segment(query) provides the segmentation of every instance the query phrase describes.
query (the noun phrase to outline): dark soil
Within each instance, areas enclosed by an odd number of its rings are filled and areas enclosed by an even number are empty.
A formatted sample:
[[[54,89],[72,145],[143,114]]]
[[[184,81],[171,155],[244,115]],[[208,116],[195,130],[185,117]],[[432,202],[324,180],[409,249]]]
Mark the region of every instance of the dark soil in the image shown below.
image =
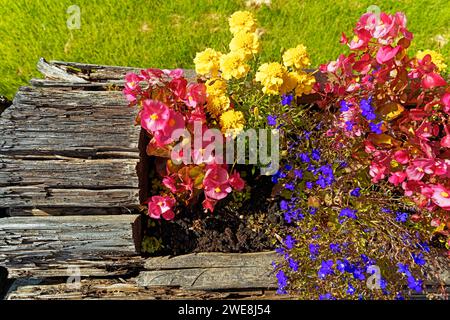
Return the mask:
[[[275,213],[276,203],[271,197],[273,185],[270,177],[253,175],[249,175],[245,178],[247,185],[251,186],[251,194],[250,199],[246,200],[240,208],[233,207],[233,203],[229,200],[230,196],[218,203],[213,213],[205,213],[200,204],[191,210],[185,210],[179,214],[175,220],[171,221],[160,220],[156,221],[145,217],[144,224],[149,227],[143,232],[149,237],[153,237],[161,241],[162,248],[153,254],[159,255],[163,254],[176,255],[194,252],[255,252],[274,249],[269,239],[271,232],[271,225],[275,225],[279,218]]]

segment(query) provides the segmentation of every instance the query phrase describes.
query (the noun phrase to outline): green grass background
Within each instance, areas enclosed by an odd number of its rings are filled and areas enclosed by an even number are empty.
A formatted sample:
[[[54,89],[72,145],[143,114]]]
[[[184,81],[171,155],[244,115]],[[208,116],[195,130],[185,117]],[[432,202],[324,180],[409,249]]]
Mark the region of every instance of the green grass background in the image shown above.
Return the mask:
[[[0,0],[1,15],[0,22],[0,93],[11,98],[19,86],[27,83],[30,78],[38,75],[34,68],[39,57],[62,60],[101,64],[172,68],[176,67],[193,68],[192,60],[196,52],[208,46],[225,51],[231,36],[228,30],[227,17],[236,10],[245,9],[245,1],[209,0],[50,0]],[[369,5],[377,5],[384,11],[391,13],[403,10],[407,15],[409,28],[415,35],[412,50],[429,48],[441,51],[449,65],[450,43],[440,48],[434,37],[438,34],[450,41],[450,6],[448,0],[361,1],[348,0],[273,0],[271,6],[254,10],[261,26],[266,30],[263,40],[262,60],[279,59],[282,50],[302,43],[308,47],[315,66],[337,57],[339,53],[346,52],[346,48],[339,44],[340,32],[350,33],[359,16],[364,13]],[[75,4],[81,8],[81,30],[70,30],[66,27],[67,7]]]

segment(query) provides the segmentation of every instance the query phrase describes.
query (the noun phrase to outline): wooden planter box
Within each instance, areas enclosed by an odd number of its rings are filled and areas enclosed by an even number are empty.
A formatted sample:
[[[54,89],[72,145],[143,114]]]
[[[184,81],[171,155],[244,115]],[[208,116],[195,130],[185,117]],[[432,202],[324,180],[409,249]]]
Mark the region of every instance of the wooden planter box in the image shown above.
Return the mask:
[[[0,298],[13,299],[197,299],[232,298],[285,299],[289,297],[275,295],[276,283],[270,263],[278,257],[272,252],[242,254],[202,253],[171,257],[142,258],[139,254],[142,227],[135,209],[146,197],[148,186],[144,137],[139,126],[134,126],[135,108],[128,108],[122,93],[123,79],[127,72],[138,72],[137,68],[104,66],[53,61],[48,63],[41,58],[37,67],[46,79],[32,79],[29,86],[20,88],[11,106],[0,115]],[[449,285],[448,265],[441,277]],[[304,102],[314,102],[315,96],[308,96]],[[81,278],[79,283],[73,281],[78,271]],[[193,77],[192,71],[186,71],[189,76]]]
[[[127,72],[138,72],[136,68],[104,66],[53,61],[49,63],[41,58],[37,66],[45,79],[31,79],[30,85],[19,89],[11,106],[0,115],[0,293],[9,299],[131,298],[136,299],[167,298],[274,298],[275,284],[271,265],[275,253],[235,254],[207,253],[145,259],[138,254],[140,242],[140,219],[135,209],[145,198],[147,190],[145,145],[140,148],[143,137],[140,127],[134,125],[136,109],[128,107],[122,93],[123,79]],[[81,286],[73,286],[70,277],[78,270],[81,277]],[[192,71],[186,71],[188,75],[194,76]]]

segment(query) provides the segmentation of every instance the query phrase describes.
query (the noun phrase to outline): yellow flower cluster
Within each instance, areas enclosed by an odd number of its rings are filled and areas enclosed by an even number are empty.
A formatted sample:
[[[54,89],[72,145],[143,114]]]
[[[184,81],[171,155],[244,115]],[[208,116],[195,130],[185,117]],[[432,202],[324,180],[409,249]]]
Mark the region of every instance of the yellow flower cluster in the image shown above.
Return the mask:
[[[283,55],[283,62],[286,67],[292,67],[297,70],[300,70],[309,66],[310,66],[311,62],[305,46],[301,44],[300,43],[297,47],[288,49]]]
[[[219,78],[214,78],[216,79],[211,79],[206,82],[207,103],[206,108],[212,117],[219,120],[221,114],[225,111],[229,109],[230,105],[230,100],[227,95],[227,84],[223,79]]]
[[[210,78],[206,83],[207,102],[206,108],[211,117],[217,120],[224,132],[230,129],[242,130],[245,124],[244,114],[240,111],[230,110],[231,102],[227,92],[227,80],[236,79],[241,79],[246,76],[250,70],[250,66],[247,62],[257,54],[260,50],[260,45],[259,38],[256,32],[257,26],[257,22],[252,13],[245,11],[237,11],[229,17],[229,26],[233,37],[229,45],[230,53],[223,54],[210,48],[196,54],[194,61],[197,74]]]
[[[219,60],[222,54],[221,53],[210,48],[208,48],[203,51],[197,53],[194,59],[195,69],[196,73],[203,76],[210,75],[214,77],[218,76],[219,70]]]
[[[439,72],[445,71],[447,67],[447,66],[443,57],[441,54],[435,51],[426,49],[428,50],[421,51],[417,51],[416,58],[420,60],[424,58],[428,53],[431,57],[432,62],[435,64]]]
[[[242,31],[235,34],[229,45],[230,51],[233,52],[239,52],[243,55],[245,60],[249,59],[255,54],[259,53],[260,49],[260,45],[258,37],[255,33],[250,33]]]
[[[310,93],[315,82],[315,77],[302,71],[289,71],[286,67],[276,62],[266,63],[260,66],[255,76],[255,80],[261,83],[263,87],[262,89],[265,94],[274,95],[285,94],[295,89],[296,96],[299,96]]]
[[[220,117],[220,125],[223,133],[227,136],[231,136],[236,137],[237,134],[244,129],[245,121],[244,114],[240,111],[236,111],[232,109],[223,113]]]
[[[251,67],[245,62],[245,56],[240,52],[231,52],[221,56],[220,61],[220,69],[222,73],[222,79],[229,80],[233,78],[238,79],[242,78],[247,74]]]
[[[244,31],[245,32],[252,33],[256,31],[257,26],[257,22],[251,12],[245,11],[237,11],[230,16],[229,21],[230,31],[234,34]]]

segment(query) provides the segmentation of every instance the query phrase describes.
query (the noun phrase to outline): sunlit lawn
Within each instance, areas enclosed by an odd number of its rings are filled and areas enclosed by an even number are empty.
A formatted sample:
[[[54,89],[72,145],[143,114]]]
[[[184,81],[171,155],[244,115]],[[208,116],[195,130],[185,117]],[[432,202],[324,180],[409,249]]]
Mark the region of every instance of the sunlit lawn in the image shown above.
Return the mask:
[[[25,84],[32,76],[36,76],[35,65],[38,57],[79,62],[146,67],[193,67],[192,59],[196,52],[208,46],[225,51],[231,37],[227,27],[227,17],[236,10],[245,8],[245,1],[207,0],[121,0],[108,1],[92,0],[0,0],[2,15],[0,22],[0,75],[0,93],[12,97],[18,86]],[[255,11],[260,24],[264,28],[262,60],[279,59],[281,50],[303,42],[310,51],[315,66],[334,58],[345,49],[338,42],[342,31],[349,33],[359,16],[364,13],[369,5],[376,4],[372,1],[328,0],[303,1],[299,0],[273,0],[270,8],[265,6]],[[449,63],[450,43],[440,47],[434,37],[439,36],[450,41],[450,7],[447,0],[407,0],[401,1],[383,1],[378,4],[382,10],[390,12],[403,11],[407,14],[409,28],[416,36],[411,50],[430,48],[439,50]],[[69,30],[66,25],[68,7],[75,4],[81,8],[81,29]]]

